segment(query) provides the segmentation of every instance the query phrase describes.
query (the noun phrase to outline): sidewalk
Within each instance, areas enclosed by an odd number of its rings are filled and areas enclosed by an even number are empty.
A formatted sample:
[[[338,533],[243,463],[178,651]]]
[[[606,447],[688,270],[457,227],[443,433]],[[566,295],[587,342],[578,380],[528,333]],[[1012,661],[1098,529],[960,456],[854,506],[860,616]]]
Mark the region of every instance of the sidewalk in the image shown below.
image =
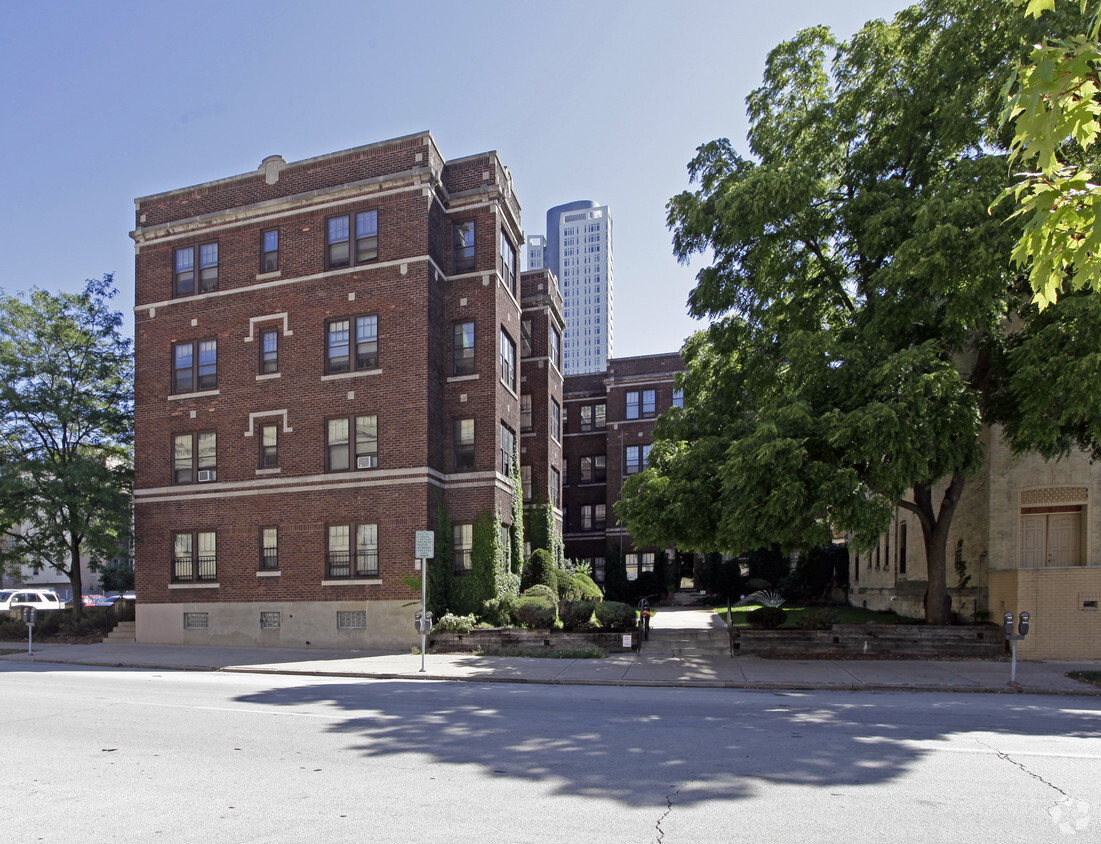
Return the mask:
[[[1009,686],[1011,665],[1008,661],[966,660],[770,660],[749,656],[736,657],[648,658],[645,651],[585,660],[478,656],[467,654],[426,655],[425,673],[421,673],[421,656],[409,653],[246,647],[207,647],[129,643],[104,643],[87,645],[37,644],[31,656],[24,651],[0,656],[4,663],[46,665],[54,664],[155,669],[215,671],[387,679],[710,688],[810,690],[814,689],[947,692],[1016,692],[1050,694],[1101,695],[1101,689],[1065,677],[1072,670],[1101,670],[1101,661],[1017,662],[1017,686]]]

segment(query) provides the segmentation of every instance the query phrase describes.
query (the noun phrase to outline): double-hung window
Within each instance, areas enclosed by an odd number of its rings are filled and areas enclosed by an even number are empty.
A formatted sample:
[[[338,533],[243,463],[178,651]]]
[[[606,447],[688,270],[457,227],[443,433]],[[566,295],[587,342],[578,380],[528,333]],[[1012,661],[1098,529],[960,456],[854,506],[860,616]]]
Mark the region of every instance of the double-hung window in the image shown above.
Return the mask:
[[[273,468],[278,467],[278,424],[268,424],[261,427],[260,448],[260,469]]]
[[[501,230],[500,238],[501,275],[507,288],[515,297],[517,293],[516,282],[516,251],[507,235]]]
[[[472,524],[454,524],[453,529],[453,571],[457,574],[467,573],[472,570]]]
[[[327,237],[326,268],[331,270],[378,260],[378,226],[377,211],[373,210],[329,218],[327,222]]]
[[[516,444],[515,433],[507,426],[503,423],[500,424],[500,460],[499,471],[506,476],[510,475]]]
[[[173,534],[173,565],[172,578],[173,582],[211,582],[217,580],[217,565],[216,534],[212,531],[198,531],[196,532],[178,532]]]
[[[260,569],[265,570],[275,570],[279,569],[278,552],[278,527],[262,527],[260,531]]]
[[[561,504],[561,480],[560,473],[557,469],[552,467],[550,471],[550,480],[549,485],[550,503],[555,508],[560,508]]]
[[[640,418],[640,395],[638,391],[628,391],[626,394],[626,400],[625,419],[631,420]]]
[[[656,391],[651,389],[642,391],[642,416],[649,417],[656,415]]]
[[[378,367],[378,315],[369,315],[328,321],[326,329],[326,372],[330,374],[359,370],[374,369]]]
[[[599,482],[606,482],[606,457],[603,455],[582,456],[580,463],[580,478],[582,483]]]
[[[173,446],[173,482],[179,484],[184,483],[216,481],[217,454],[216,431],[175,435]]]
[[[261,332],[260,355],[260,374],[268,374],[277,372],[279,368],[278,351],[278,330],[266,330]]]
[[[218,290],[218,243],[211,243],[175,249],[174,258],[173,292],[176,297],[193,295],[197,292],[202,293]],[[198,270],[198,283],[196,289],[196,266]]]
[[[529,465],[521,465],[521,484],[523,501],[530,501],[532,497],[532,467]]]
[[[327,471],[346,471],[352,469],[370,469],[378,467],[378,458],[377,415],[364,415],[347,418],[328,419],[326,445]]]
[[[561,370],[561,335],[559,331],[555,326],[550,326],[550,333],[549,350],[551,363],[557,368]]]
[[[330,578],[352,578],[377,577],[379,572],[378,563],[378,537],[377,524],[351,524],[349,525],[330,525],[328,529],[328,544],[326,566],[326,576]]]
[[[533,353],[532,334],[532,319],[523,319],[521,322],[521,358],[531,357]]]
[[[515,390],[516,380],[516,346],[512,339],[503,328],[500,334],[500,380]]]
[[[556,441],[561,441],[561,408],[558,402],[553,397],[550,401],[549,413],[550,419],[550,433],[552,438]]]
[[[261,273],[269,273],[278,271],[279,267],[279,233],[278,229],[272,229],[263,232],[261,238]]]
[[[471,220],[453,224],[453,254],[454,272],[459,273],[470,272],[475,269],[475,222]]]
[[[680,388],[674,388],[672,395],[672,406],[680,408],[684,408],[684,390]]]
[[[452,420],[452,440],[453,468],[455,472],[472,471],[475,466],[475,420],[470,418]]]
[[[217,385],[217,340],[212,339],[201,341],[173,344],[173,394],[215,389]]]
[[[532,399],[532,394],[525,393],[520,395],[520,426],[521,432],[529,432],[533,430]]]
[[[452,347],[452,375],[469,375],[475,373],[475,338],[473,321],[466,321],[453,324]]]
[[[626,449],[626,475],[634,474],[647,469],[651,445],[642,445],[640,446],[628,446]]]
[[[594,505],[581,505],[581,522],[580,526],[582,530],[603,530],[605,527],[605,519],[606,505],[602,504]]]

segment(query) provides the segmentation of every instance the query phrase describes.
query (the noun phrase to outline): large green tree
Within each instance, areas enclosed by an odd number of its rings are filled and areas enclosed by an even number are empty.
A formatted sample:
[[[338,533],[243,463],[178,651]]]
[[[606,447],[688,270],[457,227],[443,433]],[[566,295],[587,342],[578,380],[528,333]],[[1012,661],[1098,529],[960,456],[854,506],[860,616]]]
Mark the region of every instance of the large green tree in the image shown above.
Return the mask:
[[[684,262],[699,252],[711,256],[688,300],[691,314],[713,322],[685,345],[685,405],[660,420],[648,470],[628,480],[618,510],[637,542],[735,553],[776,543],[810,548],[850,530],[863,545],[885,530],[897,506],[914,513],[921,525],[929,577],[925,616],[931,623],[948,623],[946,540],[966,480],[982,465],[981,427],[1002,422],[1013,447],[1058,455],[1077,445],[1097,449],[1101,400],[1084,387],[1101,374],[1101,310],[1084,299],[1060,315],[1036,310],[1027,281],[1009,259],[1020,225],[988,209],[1009,183],[1010,129],[1000,121],[1003,83],[1041,33],[1006,0],[927,0],[886,21],[871,21],[847,42],[838,44],[826,28],[807,29],[769,53],[762,86],[748,96],[748,157],[724,139],[702,145],[688,169],[699,189],[672,198],[667,210],[677,256]],[[1037,386],[1066,373],[1070,361],[1082,386],[1061,397]],[[1062,334],[1071,319],[1078,319],[1076,334]]]
[[[116,294],[111,275],[87,282],[81,293],[50,293],[36,288],[24,296],[0,296],[0,528],[9,539],[0,555],[0,566],[51,567],[70,578],[75,613],[81,613],[81,557],[87,554],[93,571],[128,547],[131,527],[133,412],[133,362],[130,340],[121,334],[122,315],[110,307],[109,300]]]

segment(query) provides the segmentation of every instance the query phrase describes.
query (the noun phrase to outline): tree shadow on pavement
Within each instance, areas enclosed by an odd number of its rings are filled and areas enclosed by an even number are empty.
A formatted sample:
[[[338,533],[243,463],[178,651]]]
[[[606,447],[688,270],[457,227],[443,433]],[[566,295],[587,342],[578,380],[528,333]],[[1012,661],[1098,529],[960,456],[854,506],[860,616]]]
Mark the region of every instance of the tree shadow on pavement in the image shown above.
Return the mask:
[[[416,753],[443,765],[478,765],[498,776],[541,782],[558,794],[601,797],[635,805],[642,799],[663,800],[675,786],[679,804],[750,797],[763,784],[795,784],[829,787],[877,784],[898,778],[940,742],[964,740],[987,753],[1001,735],[1101,738],[1101,705],[1079,699],[1022,697],[986,698],[980,707],[975,695],[759,692],[722,690],[636,689],[391,681],[318,683],[239,696],[239,702],[348,713],[329,729],[350,736],[349,749],[376,758]]]

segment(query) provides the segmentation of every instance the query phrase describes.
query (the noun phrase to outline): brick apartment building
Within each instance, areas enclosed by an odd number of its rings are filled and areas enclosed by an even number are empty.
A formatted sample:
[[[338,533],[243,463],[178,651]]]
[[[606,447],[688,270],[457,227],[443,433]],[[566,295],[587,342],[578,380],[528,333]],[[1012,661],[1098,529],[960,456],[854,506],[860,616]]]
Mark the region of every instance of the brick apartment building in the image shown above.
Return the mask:
[[[613,505],[619,500],[625,478],[646,468],[656,419],[671,406],[683,404],[683,395],[674,385],[674,375],[684,369],[679,353],[609,359],[606,372],[566,376],[564,391],[567,422],[565,429],[566,456],[564,537],[566,557],[589,561],[598,584],[604,581],[606,552],[610,545],[623,555],[628,579],[634,580],[640,572],[654,569],[656,553],[663,549],[637,548],[616,518]]]
[[[441,506],[453,522],[454,565],[468,566],[472,523],[480,512],[496,509],[510,522],[510,464],[519,434],[524,478],[557,500],[562,457],[554,406],[561,407],[561,296],[550,273],[518,274],[517,246],[525,241],[510,173],[493,152],[446,161],[427,132],[295,162],[269,156],[257,170],[136,200],[136,424],[137,633],[139,641],[365,648],[403,646],[416,640],[406,576],[414,574],[414,531],[434,528]]]

